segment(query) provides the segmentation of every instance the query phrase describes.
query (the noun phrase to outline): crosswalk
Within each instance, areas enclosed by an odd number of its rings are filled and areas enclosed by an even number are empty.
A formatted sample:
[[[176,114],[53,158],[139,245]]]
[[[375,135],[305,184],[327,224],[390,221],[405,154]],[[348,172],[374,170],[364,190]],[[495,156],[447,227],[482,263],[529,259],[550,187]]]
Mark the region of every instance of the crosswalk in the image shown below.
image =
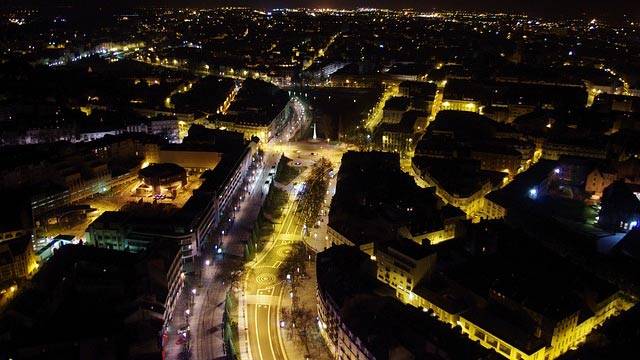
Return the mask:
[[[253,295],[255,294],[248,294],[246,295],[245,296],[245,303],[249,305],[268,305],[266,306],[276,305],[280,297],[271,295],[263,294]]]

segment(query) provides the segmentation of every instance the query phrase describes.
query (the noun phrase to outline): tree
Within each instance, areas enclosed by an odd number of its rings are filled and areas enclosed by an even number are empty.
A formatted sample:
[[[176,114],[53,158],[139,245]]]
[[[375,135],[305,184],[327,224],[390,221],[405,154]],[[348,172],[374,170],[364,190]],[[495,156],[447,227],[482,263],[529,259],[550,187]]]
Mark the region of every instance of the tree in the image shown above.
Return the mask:
[[[301,218],[307,227],[312,227],[316,222],[324,201],[329,182],[329,173],[332,167],[331,162],[324,158],[322,158],[317,162],[315,163],[307,180],[307,186],[301,198],[298,208],[298,212]]]

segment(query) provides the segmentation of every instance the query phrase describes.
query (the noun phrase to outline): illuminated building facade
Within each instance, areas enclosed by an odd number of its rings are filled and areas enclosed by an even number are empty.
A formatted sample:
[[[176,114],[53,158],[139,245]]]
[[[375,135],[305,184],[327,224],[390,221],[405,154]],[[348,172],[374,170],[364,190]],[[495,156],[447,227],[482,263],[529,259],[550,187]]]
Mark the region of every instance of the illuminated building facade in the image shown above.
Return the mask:
[[[201,250],[207,236],[221,223],[233,200],[243,184],[250,168],[255,165],[256,143],[250,141],[248,144],[225,154],[215,168],[206,171],[201,175],[203,182],[199,188],[194,190],[192,195],[181,208],[170,211],[159,209],[142,209],[133,213],[124,211],[112,212],[105,212],[91,224],[87,230],[87,242],[100,247],[125,251],[137,252],[145,250],[157,239],[168,239],[181,245],[182,265],[186,273],[194,271],[194,258]]]
[[[408,97],[392,97],[386,101],[385,105],[383,109],[382,122],[384,123],[397,124],[401,122],[404,113],[409,109],[410,105],[410,101]]]
[[[8,284],[10,285],[19,280],[27,279],[37,267],[36,258],[33,248],[30,234],[26,234],[21,236],[0,240],[0,273],[0,283],[3,286]]]
[[[377,264],[377,279],[390,285],[391,287],[405,290],[411,292],[416,284],[431,272],[435,266],[436,258],[436,254],[432,251],[408,239],[400,239],[400,240],[378,245],[375,252],[375,256]]]
[[[452,271],[452,276],[438,274],[435,278],[427,278],[410,290],[397,283],[385,282],[396,290],[396,295],[401,301],[433,313],[439,320],[459,329],[462,334],[509,359],[554,359],[583,343],[590,332],[608,319],[628,310],[635,302],[632,297],[604,282],[566,266],[565,273],[556,280],[541,274],[531,275],[530,270],[515,268],[507,270],[498,270],[504,265],[496,265],[496,270],[485,261],[496,261],[487,259],[471,266],[481,266],[476,271],[482,275],[487,270],[493,280],[487,290],[487,295],[482,295],[485,290],[477,291],[478,280],[486,275],[477,276],[468,273]],[[573,277],[589,285],[568,285]],[[554,269],[559,265],[550,265],[552,261],[543,262]],[[556,270],[539,270],[545,274]],[[386,265],[378,261],[378,269]]]
[[[449,110],[464,111],[478,113],[482,113],[482,107],[479,101],[471,99],[455,100],[457,99],[443,99],[441,106],[441,110]]]
[[[416,157],[412,165],[416,173],[428,184],[436,188],[436,194],[448,204],[450,204],[464,211],[468,216],[472,216],[479,212],[483,207],[484,201],[484,196],[493,190],[495,186],[490,178],[475,175],[476,179],[470,187],[466,184],[458,190],[455,189],[453,182],[447,181],[446,178],[442,178],[435,174],[431,171],[415,163]],[[459,173],[453,176],[458,176],[458,180],[469,180],[473,178],[467,176],[463,176]]]

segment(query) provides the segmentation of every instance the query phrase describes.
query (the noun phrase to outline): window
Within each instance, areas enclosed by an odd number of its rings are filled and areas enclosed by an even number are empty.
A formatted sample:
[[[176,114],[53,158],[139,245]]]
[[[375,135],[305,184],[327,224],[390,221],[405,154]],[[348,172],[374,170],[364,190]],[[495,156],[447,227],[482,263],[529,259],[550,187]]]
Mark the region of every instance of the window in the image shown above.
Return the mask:
[[[511,352],[511,348],[501,343],[499,345],[499,350],[504,353],[508,355],[510,355]]]
[[[493,337],[489,335],[487,335],[486,342],[492,346],[492,347],[496,348],[498,344],[498,340]]]

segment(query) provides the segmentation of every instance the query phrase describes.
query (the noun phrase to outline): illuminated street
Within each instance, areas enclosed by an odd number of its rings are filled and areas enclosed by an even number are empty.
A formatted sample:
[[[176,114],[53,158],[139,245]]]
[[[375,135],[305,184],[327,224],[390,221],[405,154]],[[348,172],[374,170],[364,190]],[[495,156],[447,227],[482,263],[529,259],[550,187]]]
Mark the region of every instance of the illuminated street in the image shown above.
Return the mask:
[[[249,263],[247,274],[244,281],[244,295],[240,301],[246,305],[242,309],[240,327],[244,318],[246,330],[246,337],[241,336],[240,340],[248,343],[246,354],[251,359],[299,359],[303,354],[290,354],[286,352],[285,339],[282,333],[280,319],[284,297],[288,292],[285,278],[278,278],[278,268],[289,255],[293,243],[303,241],[303,226],[296,213],[298,203],[295,199],[294,187],[291,185],[285,188],[289,193],[289,201],[286,206],[281,223],[276,225],[274,236],[263,252],[257,255],[256,259]],[[331,145],[324,143],[298,142],[279,146],[276,150],[281,151],[294,162],[299,162],[304,166],[309,166],[319,158],[324,157],[330,160],[336,170],[339,165],[340,158],[345,149],[341,146]],[[317,229],[311,229],[312,236],[307,238],[308,244],[317,250],[322,250],[326,245],[323,234],[326,230],[326,221],[327,207],[324,211],[325,216],[321,216],[321,226]],[[305,179],[306,172],[299,175],[292,183],[300,182]],[[335,185],[335,177],[331,182],[329,190],[330,195]],[[331,198],[328,193],[326,201],[328,207]]]
[[[264,162],[264,167],[257,178],[249,189],[248,195],[239,203],[233,224],[223,235],[213,235],[221,238],[222,253],[218,253],[216,248],[209,245],[199,261],[201,269],[199,278],[195,279],[192,288],[185,288],[180,300],[184,304],[171,329],[177,329],[187,324],[182,313],[189,308],[190,341],[176,346],[175,342],[178,338],[174,333],[170,334],[168,359],[180,359],[184,350],[196,359],[216,359],[225,356],[222,336],[224,303],[227,292],[232,291],[231,284],[223,282],[221,278],[227,275],[221,268],[223,262],[236,262],[244,256],[244,242],[248,238],[265,196],[261,190],[261,186],[269,176],[269,171],[277,162],[277,154],[267,153]],[[196,291],[195,297],[191,292],[195,287]]]

